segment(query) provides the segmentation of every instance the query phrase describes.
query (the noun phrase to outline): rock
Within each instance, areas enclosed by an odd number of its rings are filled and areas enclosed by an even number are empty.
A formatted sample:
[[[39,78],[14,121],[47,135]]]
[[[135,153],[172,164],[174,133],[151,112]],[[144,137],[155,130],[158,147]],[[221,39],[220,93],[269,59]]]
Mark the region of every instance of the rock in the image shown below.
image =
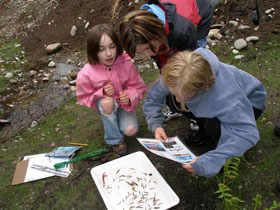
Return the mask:
[[[70,34],[73,38],[75,36],[77,31],[77,27],[74,25],[73,25],[70,32]]]
[[[259,39],[259,37],[255,36],[251,36],[246,38],[246,42],[257,42]]]
[[[49,77],[45,77],[41,80],[45,82],[49,81]]]
[[[60,80],[65,84],[67,84],[69,81],[67,77],[64,77]]]
[[[9,73],[5,73],[7,74],[3,77],[8,78],[14,77],[12,76],[14,75],[10,72],[7,72]]]
[[[251,27],[244,25],[242,25],[237,28],[240,30],[245,30],[250,28]]]
[[[244,55],[237,55],[233,58],[236,59],[241,59],[245,57]]]
[[[71,86],[68,84],[66,84],[62,87],[65,89],[69,89]]]
[[[87,29],[89,27],[89,23],[88,21],[85,25],[85,29]]]
[[[22,96],[26,94],[28,92],[24,91],[20,91],[18,94],[18,96]]]
[[[233,54],[238,54],[240,52],[238,50],[234,49],[232,51]]]
[[[211,29],[208,34],[209,39],[210,38],[213,38],[215,34],[219,33],[220,31],[220,29]]]
[[[12,78],[9,82],[11,83],[9,84],[16,84],[17,82],[17,80],[13,79]]]
[[[48,67],[52,68],[56,66],[55,62],[53,61],[51,61],[48,65]]]
[[[76,87],[74,86],[70,86],[70,90],[73,92],[77,91],[76,90]]]
[[[232,21],[234,20],[230,21],[229,20],[229,25],[236,26],[238,26],[238,22],[236,21]]]
[[[240,50],[241,50],[247,47],[247,42],[243,39],[239,39],[235,41],[234,44],[235,49]]]
[[[271,9],[267,9],[265,12],[266,15],[267,13],[267,15],[271,13],[272,12]]]
[[[68,84],[72,86],[75,85],[76,85],[76,80],[73,80],[68,83]]]
[[[33,121],[31,124],[31,128],[33,128],[37,126],[38,124],[38,122],[37,121]]]
[[[38,73],[36,72],[38,71],[32,70],[28,73],[30,73],[30,76],[34,76]]]
[[[68,63],[66,64],[73,64],[74,62],[72,59],[68,58],[66,62]]]
[[[10,123],[11,121],[12,120],[6,119],[0,119],[0,123]]]
[[[224,24],[212,24],[211,27],[211,29],[219,29],[224,27]]]
[[[214,38],[218,39],[218,40],[222,38],[223,37],[220,33],[216,33],[215,35],[214,33]]]
[[[69,76],[73,79],[75,79],[77,76],[77,72],[73,72],[72,70],[69,74]]]
[[[51,44],[46,47],[46,50],[48,54],[53,54],[57,52],[62,49],[62,44],[60,43],[53,43],[55,44]]]

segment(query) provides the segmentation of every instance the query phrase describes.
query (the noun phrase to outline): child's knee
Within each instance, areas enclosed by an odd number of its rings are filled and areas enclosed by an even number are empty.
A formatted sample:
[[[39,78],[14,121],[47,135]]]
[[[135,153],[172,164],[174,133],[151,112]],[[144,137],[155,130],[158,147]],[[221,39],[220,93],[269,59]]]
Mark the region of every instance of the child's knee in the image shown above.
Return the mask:
[[[137,132],[135,126],[130,125],[130,127],[129,125],[125,131],[125,135],[128,136],[134,136],[136,133]]]
[[[101,108],[102,106],[103,113],[108,115],[112,114],[112,113],[114,109],[114,99],[111,97],[104,97],[106,98],[102,98],[100,104]]]

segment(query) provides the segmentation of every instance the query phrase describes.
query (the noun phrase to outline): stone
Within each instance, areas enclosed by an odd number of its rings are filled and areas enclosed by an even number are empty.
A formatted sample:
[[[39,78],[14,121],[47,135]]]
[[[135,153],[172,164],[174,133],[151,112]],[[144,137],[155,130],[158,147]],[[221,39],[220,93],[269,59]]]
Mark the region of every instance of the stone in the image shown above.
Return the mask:
[[[230,22],[229,20],[229,25],[236,26],[238,26],[238,22],[236,21],[231,20]]]
[[[33,128],[37,126],[38,124],[38,122],[37,121],[33,121],[31,124],[31,128]]]
[[[26,94],[28,92],[24,91],[20,91],[18,94],[18,96],[22,96]]]
[[[238,54],[240,52],[238,50],[234,49],[232,51],[233,54]]]
[[[75,36],[77,31],[77,27],[74,25],[73,25],[70,32],[70,34],[73,38]]]
[[[53,61],[51,61],[48,65],[48,67],[52,68],[56,66],[55,62]]]
[[[32,70],[28,73],[30,73],[30,76],[34,76],[38,73],[36,72],[38,71]]]
[[[247,47],[247,42],[243,39],[237,39],[234,43],[234,45],[235,49],[240,50],[241,50]]]
[[[16,84],[17,82],[17,80],[13,79],[12,78],[9,82],[11,83],[9,84]]]
[[[241,59],[245,57],[244,55],[237,55],[233,58],[236,59]]]
[[[208,34],[209,39],[210,38],[213,38],[215,34],[219,33],[220,31],[220,29],[211,29]]]
[[[70,90],[73,92],[77,91],[76,90],[76,87],[74,86],[70,86]]]
[[[250,36],[246,38],[246,42],[257,42],[259,39],[259,37],[255,36]]]
[[[245,25],[241,25],[237,28],[240,30],[245,30],[250,28],[250,27]]]
[[[88,21],[85,25],[85,29],[87,29],[89,27],[89,23]]]
[[[9,73],[5,73],[7,74],[3,77],[8,78],[14,77],[12,76],[14,75],[10,72],[7,72]]]
[[[60,43],[53,43],[55,44],[51,44],[46,47],[46,50],[48,54],[53,54],[57,52],[62,49],[62,44]]]

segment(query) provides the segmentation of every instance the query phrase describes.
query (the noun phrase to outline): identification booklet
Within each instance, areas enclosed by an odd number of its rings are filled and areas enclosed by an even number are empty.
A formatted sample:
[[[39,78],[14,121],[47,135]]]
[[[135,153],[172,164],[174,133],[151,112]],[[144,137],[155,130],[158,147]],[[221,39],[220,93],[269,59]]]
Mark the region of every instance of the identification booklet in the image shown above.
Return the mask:
[[[196,157],[187,146],[185,146],[177,136],[169,140],[161,140],[142,138],[137,138],[141,145],[145,147],[146,149],[155,154],[169,159],[177,162],[186,164],[196,158]]]

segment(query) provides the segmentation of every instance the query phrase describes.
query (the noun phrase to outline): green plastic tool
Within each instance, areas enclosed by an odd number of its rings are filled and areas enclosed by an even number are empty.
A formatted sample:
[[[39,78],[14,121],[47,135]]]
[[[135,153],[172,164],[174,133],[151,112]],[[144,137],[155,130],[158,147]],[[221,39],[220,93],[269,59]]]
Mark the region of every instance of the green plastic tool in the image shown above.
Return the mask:
[[[88,154],[72,159],[68,161],[66,161],[59,163],[54,164],[54,168],[57,169],[65,167],[67,164],[75,162],[79,160],[94,156],[95,156],[105,153],[109,151],[109,149],[100,149],[102,150],[98,150],[94,152],[92,152]]]

